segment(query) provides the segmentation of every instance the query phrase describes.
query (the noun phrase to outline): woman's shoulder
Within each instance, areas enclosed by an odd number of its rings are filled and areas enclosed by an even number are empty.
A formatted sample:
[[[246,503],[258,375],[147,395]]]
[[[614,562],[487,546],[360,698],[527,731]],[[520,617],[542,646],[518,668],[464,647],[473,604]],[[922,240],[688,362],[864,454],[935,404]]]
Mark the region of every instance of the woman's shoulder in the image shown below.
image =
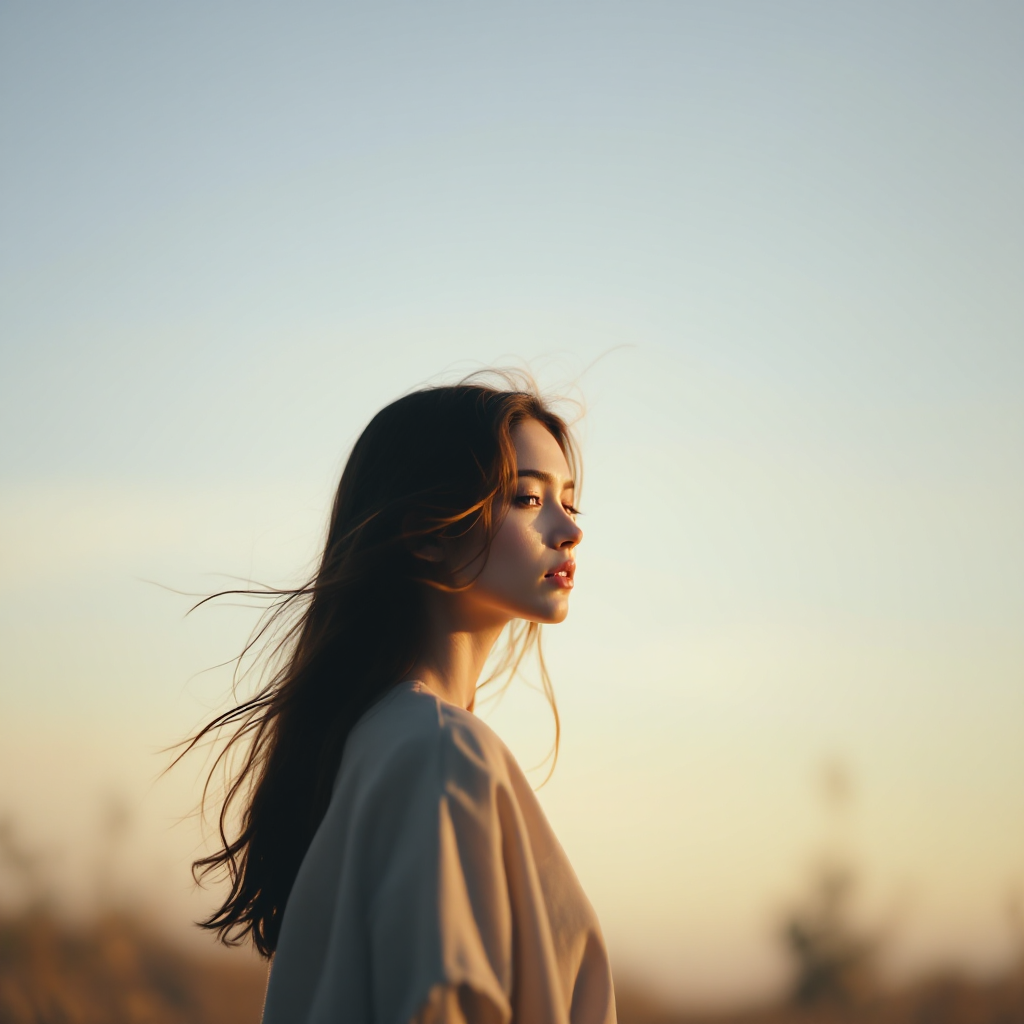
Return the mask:
[[[517,770],[513,756],[493,730],[473,713],[443,700],[420,682],[404,682],[396,686],[366,713],[350,736],[346,759],[353,768],[371,762],[379,767],[388,764],[394,769],[421,772],[435,766],[443,775],[473,773],[496,777],[506,777]]]

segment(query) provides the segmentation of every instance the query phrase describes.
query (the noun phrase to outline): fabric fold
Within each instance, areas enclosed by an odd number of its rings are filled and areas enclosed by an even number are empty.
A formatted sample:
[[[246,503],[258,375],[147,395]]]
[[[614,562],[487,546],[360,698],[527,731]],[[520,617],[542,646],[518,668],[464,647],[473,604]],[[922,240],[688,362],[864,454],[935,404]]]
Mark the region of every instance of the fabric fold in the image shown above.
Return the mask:
[[[396,1024],[469,1021],[486,1024],[615,1024],[610,968],[596,917],[516,761],[489,727],[471,713],[443,702],[419,683],[401,684],[366,714],[349,738],[329,808],[301,867],[286,908],[266,1000],[263,1024]]]

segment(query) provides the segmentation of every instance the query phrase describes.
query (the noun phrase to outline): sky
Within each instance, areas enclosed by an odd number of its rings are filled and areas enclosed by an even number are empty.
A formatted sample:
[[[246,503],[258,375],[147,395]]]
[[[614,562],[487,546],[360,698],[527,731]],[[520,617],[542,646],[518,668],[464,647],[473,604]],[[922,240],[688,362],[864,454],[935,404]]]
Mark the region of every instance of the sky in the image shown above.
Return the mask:
[[[897,974],[948,960],[991,971],[1011,956],[1006,900],[1024,889],[1024,196],[1024,10],[1014,2],[642,2],[581,4],[0,4],[0,803],[67,892],[88,890],[117,857],[119,885],[185,928],[204,898],[190,893],[187,864],[200,839],[189,812],[200,763],[157,780],[168,747],[228,700],[229,672],[209,669],[239,650],[253,615],[231,607],[184,617],[188,600],[232,575],[279,583],[298,579],[316,556],[333,488],[351,444],[375,410],[412,388],[500,364],[528,368],[545,389],[582,401],[584,541],[570,619],[544,637],[564,723],[560,765],[539,795],[602,920],[617,971],[690,1003],[756,998],[784,983],[777,924],[828,850],[857,866],[864,926],[886,931],[886,964]],[[544,702],[525,684],[486,714],[526,767],[543,758],[552,734]],[[844,765],[854,794],[842,814],[825,807],[818,782],[826,764]],[[113,800],[132,808],[132,825],[118,852],[101,836]]]

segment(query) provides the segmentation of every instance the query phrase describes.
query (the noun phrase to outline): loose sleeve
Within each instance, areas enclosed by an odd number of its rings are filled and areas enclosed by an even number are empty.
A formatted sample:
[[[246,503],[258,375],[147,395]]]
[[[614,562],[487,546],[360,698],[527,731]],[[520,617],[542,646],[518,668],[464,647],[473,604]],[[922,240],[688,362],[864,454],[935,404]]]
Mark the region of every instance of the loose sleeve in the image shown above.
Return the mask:
[[[441,731],[427,764],[420,763],[417,783],[406,788],[407,800],[390,802],[394,812],[375,837],[379,860],[368,912],[375,1019],[384,1024],[512,1024],[560,1024],[566,1017],[541,886],[514,795],[498,761],[478,734],[455,724]],[[408,780],[417,766],[411,763],[401,774]]]
[[[413,693],[401,705],[384,705],[379,718],[368,720],[343,766],[332,803],[302,865],[287,906],[267,995],[263,1024],[564,1024],[615,1019],[604,1014],[576,1016],[582,952],[565,936],[584,932],[574,916],[586,904],[520,773],[513,775],[514,761],[490,730],[463,711],[446,709]]]

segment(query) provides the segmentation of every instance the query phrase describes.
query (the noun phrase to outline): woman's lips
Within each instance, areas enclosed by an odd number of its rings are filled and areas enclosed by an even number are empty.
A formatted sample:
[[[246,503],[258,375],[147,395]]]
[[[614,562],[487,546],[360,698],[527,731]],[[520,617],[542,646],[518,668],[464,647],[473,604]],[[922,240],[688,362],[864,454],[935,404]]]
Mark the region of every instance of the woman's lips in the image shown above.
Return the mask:
[[[573,579],[575,570],[575,561],[569,560],[556,567],[556,568],[545,574],[544,579],[551,582],[555,586],[565,589],[572,589],[574,585]]]

